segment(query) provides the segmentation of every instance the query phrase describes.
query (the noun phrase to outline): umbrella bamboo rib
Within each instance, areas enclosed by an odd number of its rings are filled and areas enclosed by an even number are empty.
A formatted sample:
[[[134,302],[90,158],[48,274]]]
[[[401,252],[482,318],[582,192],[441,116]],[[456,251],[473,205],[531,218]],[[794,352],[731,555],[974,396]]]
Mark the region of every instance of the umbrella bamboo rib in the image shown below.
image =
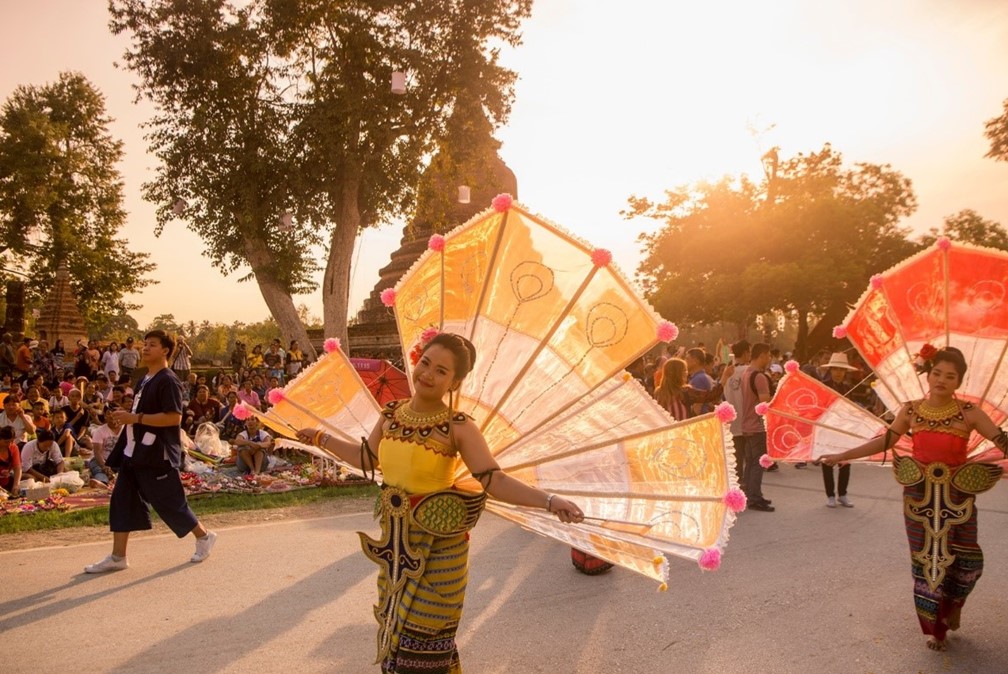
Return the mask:
[[[671,425],[651,429],[634,434],[623,436],[617,439],[608,439],[597,443],[558,453],[539,459],[518,464],[501,466],[502,469],[510,471],[533,467],[549,461],[554,461],[566,458],[611,445],[616,442],[620,443],[646,437],[673,427]]]
[[[481,432],[486,430],[491,420],[495,418],[504,404],[510,397],[539,355],[544,350],[553,336],[563,323],[594,277],[598,269],[593,265],[589,273],[572,296],[563,310],[555,319],[548,333],[541,338],[535,349],[518,372],[508,387],[498,400],[494,407],[483,421],[481,425]]]
[[[477,323],[479,317],[482,313],[489,288],[489,284],[487,281],[491,276],[491,272],[495,267],[501,244],[503,240],[509,217],[510,210],[503,215],[498,231],[488,262],[485,277],[480,290],[480,294],[477,303],[473,321],[469,333],[468,338],[471,342],[474,337]],[[402,351],[406,352],[405,344]]]

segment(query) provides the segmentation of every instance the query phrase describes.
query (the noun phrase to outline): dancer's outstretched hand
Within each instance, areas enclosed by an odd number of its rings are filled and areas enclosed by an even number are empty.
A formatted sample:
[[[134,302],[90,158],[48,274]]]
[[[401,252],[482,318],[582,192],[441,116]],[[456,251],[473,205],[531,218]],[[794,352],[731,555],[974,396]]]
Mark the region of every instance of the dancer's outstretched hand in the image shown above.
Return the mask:
[[[567,523],[578,523],[583,521],[584,515],[580,508],[572,502],[559,496],[554,496],[550,503],[550,511],[557,516],[560,521]]]

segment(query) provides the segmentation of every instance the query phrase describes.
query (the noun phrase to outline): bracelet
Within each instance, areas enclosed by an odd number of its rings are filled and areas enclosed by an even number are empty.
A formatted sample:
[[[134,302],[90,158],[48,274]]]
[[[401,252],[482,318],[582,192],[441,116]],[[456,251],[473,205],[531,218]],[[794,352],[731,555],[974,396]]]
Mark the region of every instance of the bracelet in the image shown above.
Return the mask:
[[[321,441],[325,434],[324,430],[320,430],[316,432],[316,433],[312,442],[313,445],[319,447],[323,447],[322,443]]]
[[[547,511],[552,513],[551,504],[552,501],[555,496],[555,494],[548,494],[547,496],[546,505],[546,509]]]

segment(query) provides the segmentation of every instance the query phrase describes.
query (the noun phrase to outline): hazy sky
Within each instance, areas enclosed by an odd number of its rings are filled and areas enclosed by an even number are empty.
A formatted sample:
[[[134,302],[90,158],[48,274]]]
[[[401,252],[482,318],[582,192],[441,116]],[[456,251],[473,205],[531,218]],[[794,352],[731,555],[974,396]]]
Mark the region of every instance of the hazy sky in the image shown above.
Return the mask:
[[[943,217],[969,207],[1008,226],[1008,164],[982,158],[988,148],[982,123],[1000,114],[1008,92],[1008,1],[897,0],[815,3],[804,0],[695,2],[626,0],[620,3],[539,0],[524,27],[524,45],[506,55],[506,63],[520,73],[512,119],[497,135],[504,142],[500,154],[517,175],[521,203],[594,244],[612,249],[616,262],[632,277],[641,256],[637,236],[648,225],[643,221],[626,222],[618,215],[632,193],[660,198],[664,188],[728,173],[758,173],[761,149],[780,144],[785,155],[818,149],[828,141],[851,162],[889,163],[912,180],[920,210],[906,223],[919,232],[940,224]],[[202,256],[203,242],[178,221],[154,238],[154,206],[141,200],[140,185],[155,169],[140,128],[152,109],[133,103],[132,73],[114,68],[126,43],[108,33],[106,6],[103,0],[0,0],[0,98],[6,99],[17,85],[52,82],[61,70],[79,70],[105,93],[115,135],[126,143],[122,168],[128,223],[122,233],[134,249],[153,253],[159,284],[130,299],[144,306],[133,314],[143,327],[157,314],[172,313],[180,320],[257,321],[269,314],[255,284],[236,282],[243,272],[225,278]],[[354,314],[400,239],[402,223],[367,232],[357,243],[350,314]],[[295,298],[321,316],[319,295]],[[757,140],[748,129],[775,127]]]

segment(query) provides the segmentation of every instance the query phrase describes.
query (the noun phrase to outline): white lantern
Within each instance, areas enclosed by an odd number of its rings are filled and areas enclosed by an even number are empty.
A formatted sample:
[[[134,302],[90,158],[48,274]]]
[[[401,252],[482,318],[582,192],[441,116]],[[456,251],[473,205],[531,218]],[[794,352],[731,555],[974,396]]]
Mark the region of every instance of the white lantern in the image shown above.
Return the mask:
[[[471,198],[470,187],[466,185],[459,185],[458,188],[458,203],[463,204],[469,204]]]
[[[39,319],[41,314],[40,309],[36,309],[38,308],[32,310],[32,315],[35,320]]]
[[[285,211],[280,218],[280,225],[279,229],[284,232],[290,232],[293,228],[293,214],[289,211]]]
[[[391,90],[393,94],[401,95],[406,93],[406,74],[401,71],[393,71],[391,77]]]
[[[186,201],[181,198],[177,198],[173,204],[172,207],[173,214],[176,216],[181,216],[184,212],[188,205]]]

